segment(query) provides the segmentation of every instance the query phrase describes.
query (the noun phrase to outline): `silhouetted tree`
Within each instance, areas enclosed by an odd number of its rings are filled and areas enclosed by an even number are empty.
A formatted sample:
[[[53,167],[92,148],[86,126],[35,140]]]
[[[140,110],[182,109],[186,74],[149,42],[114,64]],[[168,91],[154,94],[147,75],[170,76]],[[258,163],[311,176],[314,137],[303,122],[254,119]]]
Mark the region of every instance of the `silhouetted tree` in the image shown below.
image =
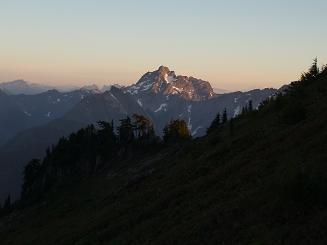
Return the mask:
[[[45,191],[50,189],[61,183],[67,179],[78,179],[85,176],[89,176],[95,173],[95,171],[115,158],[123,158],[126,156],[133,156],[134,152],[142,153],[142,150],[149,150],[149,147],[142,147],[142,145],[155,143],[157,139],[154,130],[152,122],[143,116],[137,115],[133,115],[133,123],[130,117],[120,120],[120,124],[117,128],[118,135],[115,134],[114,126],[113,122],[98,121],[97,127],[90,125],[77,131],[76,133],[72,133],[68,138],[64,137],[60,138],[58,143],[46,151],[46,155],[42,161],[34,159],[28,163],[24,170],[24,182],[22,188],[22,198],[32,200],[40,197]],[[186,138],[185,135],[189,136],[189,132],[185,133],[185,127],[188,131],[185,121],[183,125],[176,126],[180,138]],[[175,127],[171,127],[169,132],[172,136]],[[141,147],[134,147],[138,142],[142,142]]]
[[[253,111],[253,105],[252,100],[250,100],[248,106],[248,110],[249,112]]]
[[[318,65],[318,61],[317,56],[313,61],[312,65],[309,70],[309,73],[313,78],[317,77],[320,72]]]
[[[323,65],[321,69],[321,74],[325,74],[327,71],[327,65]]]
[[[113,121],[109,122],[104,121],[100,121],[97,123],[99,127],[98,134],[102,134],[102,135],[110,138],[114,138],[115,136],[114,129],[114,125]]]
[[[117,128],[119,139],[119,140],[122,144],[126,144],[131,143],[134,139],[134,128],[130,117],[128,117],[125,119],[120,120],[120,124]]]
[[[220,113],[218,113],[215,118],[212,122],[210,126],[207,130],[207,133],[209,133],[218,128],[219,128],[221,122],[221,118]]]
[[[134,118],[133,124],[136,135],[137,138],[142,140],[147,139],[154,138],[155,136],[153,125],[153,123],[147,118],[141,115],[137,114],[133,114],[133,120]]]
[[[187,140],[191,139],[191,135],[186,123],[184,120],[173,120],[167,125],[166,125],[163,131],[163,138],[165,142],[178,142]]]
[[[223,112],[222,120],[222,124],[225,124],[228,120],[227,113],[227,109],[225,108]]]
[[[230,129],[230,135],[233,136],[234,134],[234,120],[235,119],[231,118],[229,123]]]
[[[249,107],[246,106],[242,107],[242,111],[241,114],[244,115],[248,113],[248,108]]]
[[[99,121],[98,124],[99,128],[98,132],[99,148],[99,152],[101,156],[105,159],[109,158],[113,155],[117,145],[117,136],[115,135],[114,128],[114,124],[112,120],[111,122]]]
[[[316,57],[313,61],[313,62],[310,68],[309,67],[309,71],[302,74],[301,77],[301,82],[304,82],[309,81],[317,77],[318,77],[318,76],[320,72],[318,65],[318,60]]]
[[[41,161],[38,159],[33,159],[26,165],[23,174],[23,180],[22,193],[22,197],[25,197],[29,195],[29,193],[31,193],[35,187],[35,182],[36,184],[38,180],[40,175],[41,167]]]
[[[5,200],[3,208],[3,211],[6,212],[10,211],[11,207],[11,197],[9,194]]]
[[[51,153],[50,147],[47,147],[46,152],[46,157],[48,157],[52,154]]]

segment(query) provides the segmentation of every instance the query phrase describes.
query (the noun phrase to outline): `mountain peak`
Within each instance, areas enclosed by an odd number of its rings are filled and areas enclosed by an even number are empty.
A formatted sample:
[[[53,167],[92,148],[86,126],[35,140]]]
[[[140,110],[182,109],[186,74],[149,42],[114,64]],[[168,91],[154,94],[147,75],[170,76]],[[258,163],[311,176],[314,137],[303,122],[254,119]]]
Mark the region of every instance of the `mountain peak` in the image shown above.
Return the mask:
[[[161,74],[166,74],[170,73],[170,69],[168,67],[164,66],[160,66],[158,69],[158,72]]]
[[[0,84],[2,86],[28,86],[30,83],[24,80],[20,79],[18,80],[11,81],[7,82],[4,82]]]
[[[20,80],[15,80],[10,82],[6,82],[3,84],[23,84],[26,85],[24,84],[28,85],[30,83],[22,79],[18,79]]]
[[[139,97],[145,94],[151,95],[158,94],[167,99],[169,95],[175,96],[182,97],[187,100],[201,100],[206,99],[212,97],[214,93],[210,84],[210,83],[202,80],[191,77],[183,76],[176,76],[175,72],[170,70],[167,66],[160,66],[158,69],[152,72],[148,72],[142,76],[140,80],[135,84],[126,88],[126,91],[135,96]]]
[[[44,85],[37,84],[28,82],[24,80],[20,79],[21,80],[18,80],[7,82],[0,83],[0,89],[4,90],[5,91],[9,94],[24,94],[29,95],[41,93],[46,91],[50,89],[52,89],[52,87]]]
[[[85,91],[91,92],[94,93],[99,93],[101,92],[99,88],[96,84],[90,84],[92,85],[87,85],[82,87],[80,90]]]

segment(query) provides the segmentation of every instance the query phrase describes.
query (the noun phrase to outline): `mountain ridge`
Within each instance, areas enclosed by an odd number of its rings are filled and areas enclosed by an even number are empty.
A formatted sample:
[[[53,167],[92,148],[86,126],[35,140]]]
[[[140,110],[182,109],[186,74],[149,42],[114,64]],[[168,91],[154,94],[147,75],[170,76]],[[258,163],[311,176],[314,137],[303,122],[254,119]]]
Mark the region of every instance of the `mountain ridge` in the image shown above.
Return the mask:
[[[13,80],[15,81],[8,82],[4,82],[0,83],[0,89],[1,89],[7,93],[16,95],[19,94],[33,95],[48,91],[54,89],[54,87],[50,86],[33,83],[28,82],[24,80]]]

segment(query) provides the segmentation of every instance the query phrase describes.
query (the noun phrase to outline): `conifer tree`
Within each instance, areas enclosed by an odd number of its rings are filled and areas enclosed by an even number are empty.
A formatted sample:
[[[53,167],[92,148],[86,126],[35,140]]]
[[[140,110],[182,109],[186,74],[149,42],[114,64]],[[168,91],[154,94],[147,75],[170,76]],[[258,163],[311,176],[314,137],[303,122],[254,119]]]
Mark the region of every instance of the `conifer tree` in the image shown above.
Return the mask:
[[[222,120],[222,124],[225,124],[228,120],[227,113],[227,109],[225,108],[223,112]]]
[[[248,110],[249,112],[253,111],[253,105],[252,100],[249,101]]]
[[[314,78],[317,77],[320,71],[319,72],[318,61],[317,56],[313,61],[312,65],[309,70],[309,73],[313,79]]]
[[[189,130],[185,121],[183,120],[173,120],[167,125],[166,125],[163,131],[163,138],[165,142],[178,142],[188,140],[192,138]]]
[[[130,117],[128,117],[125,119],[120,120],[120,124],[117,128],[118,131],[119,141],[124,144],[132,142],[134,139],[134,128]]]
[[[114,124],[112,120],[110,124],[110,122],[100,121],[99,120],[98,125],[100,128],[98,132],[99,144],[99,150],[102,157],[107,158],[108,158],[113,154],[116,147],[117,138],[114,131]]]
[[[219,111],[215,118],[212,122],[210,126],[207,130],[207,133],[209,133],[213,131],[213,130],[218,128],[221,122],[221,119]]]
[[[303,82],[309,81],[315,78],[320,74],[320,70],[318,66],[318,60],[316,57],[313,61],[313,62],[310,68],[309,67],[309,71],[304,73],[301,75],[301,79],[299,79]]]
[[[243,115],[247,114],[248,110],[247,106],[243,106],[245,107],[242,107],[242,111],[241,114]]]
[[[234,134],[234,120],[232,117],[229,123],[230,129],[230,135],[233,136]]]
[[[136,133],[136,137],[139,139],[149,139],[154,137],[154,132],[153,123],[147,118],[143,116],[138,114],[134,114],[133,117],[134,121],[133,123],[134,129]]]
[[[29,193],[33,191],[34,185],[37,181],[39,177],[41,169],[41,161],[38,159],[33,159],[26,165],[23,173],[23,177],[22,196],[24,197],[28,196]]]
[[[5,200],[3,208],[4,212],[6,212],[10,210],[11,206],[11,197],[9,194]]]
[[[324,75],[327,71],[327,65],[323,65],[321,69],[321,74],[324,73]]]

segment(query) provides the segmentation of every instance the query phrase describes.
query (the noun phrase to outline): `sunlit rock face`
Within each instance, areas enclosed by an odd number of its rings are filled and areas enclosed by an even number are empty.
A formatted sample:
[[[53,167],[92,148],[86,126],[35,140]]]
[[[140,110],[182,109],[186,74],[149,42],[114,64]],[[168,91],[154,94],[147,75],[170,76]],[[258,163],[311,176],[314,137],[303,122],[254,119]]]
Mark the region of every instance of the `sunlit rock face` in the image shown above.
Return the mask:
[[[213,90],[209,82],[199,79],[191,77],[183,76],[177,76],[174,71],[170,71],[168,67],[160,66],[157,71],[149,72],[142,76],[140,80],[135,84],[131,86],[126,88],[128,92],[134,95],[141,94],[152,94],[150,93],[161,94],[167,96],[176,96],[195,101],[204,100],[214,96]]]

